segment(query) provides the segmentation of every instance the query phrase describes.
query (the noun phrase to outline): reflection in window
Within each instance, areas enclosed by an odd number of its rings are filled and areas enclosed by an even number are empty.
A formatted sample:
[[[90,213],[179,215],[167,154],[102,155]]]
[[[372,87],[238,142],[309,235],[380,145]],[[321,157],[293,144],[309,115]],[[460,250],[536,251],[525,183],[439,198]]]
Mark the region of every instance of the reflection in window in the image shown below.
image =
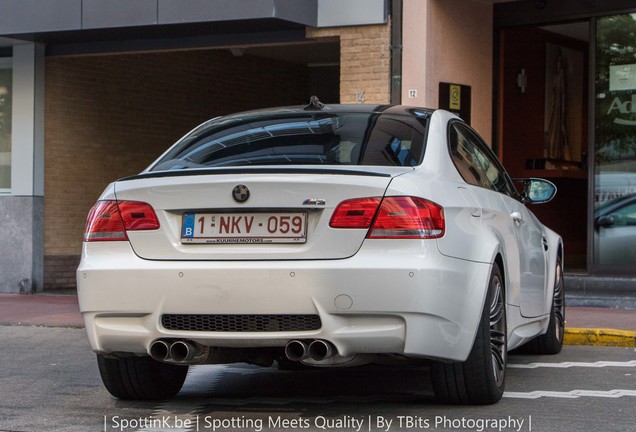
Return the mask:
[[[407,116],[373,113],[350,113],[320,112],[316,113],[265,114],[259,115],[234,116],[234,121],[211,121],[196,129],[175,146],[153,167],[151,171],[172,170],[212,167],[282,165],[349,165],[416,166],[423,158],[426,119],[417,119]]]
[[[513,196],[515,195],[504,173],[496,162],[494,156],[480,140],[476,135],[459,123],[454,123],[450,129],[450,147],[452,159],[460,174],[467,183],[482,187]]]
[[[597,22],[596,47],[596,71],[595,165],[595,195],[594,264],[606,266],[632,266],[636,264],[636,231],[633,200],[636,193],[636,43],[633,36],[636,32],[636,14],[623,14],[599,18]]]

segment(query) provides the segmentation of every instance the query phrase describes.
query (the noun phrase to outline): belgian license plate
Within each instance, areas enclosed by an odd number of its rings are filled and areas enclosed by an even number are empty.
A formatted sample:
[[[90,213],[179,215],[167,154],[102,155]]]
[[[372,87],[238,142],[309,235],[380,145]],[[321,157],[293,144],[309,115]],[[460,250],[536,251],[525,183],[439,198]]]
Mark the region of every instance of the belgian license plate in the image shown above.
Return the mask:
[[[185,213],[182,219],[181,242],[186,243],[213,244],[280,244],[284,243],[301,244],[306,242],[307,212],[253,213],[202,213]]]

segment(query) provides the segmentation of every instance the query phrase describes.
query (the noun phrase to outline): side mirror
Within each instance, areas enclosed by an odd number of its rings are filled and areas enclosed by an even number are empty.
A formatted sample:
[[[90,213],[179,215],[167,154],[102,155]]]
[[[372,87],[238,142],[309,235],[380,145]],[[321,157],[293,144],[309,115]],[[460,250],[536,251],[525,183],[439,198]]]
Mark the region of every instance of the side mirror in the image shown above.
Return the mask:
[[[524,186],[524,192],[522,196],[522,202],[534,204],[546,203],[552,200],[556,194],[557,190],[556,186],[551,182],[543,179],[533,178],[523,180]]]
[[[598,228],[607,228],[613,226],[622,222],[622,217],[619,215],[605,215],[598,217],[595,221],[595,227]]]

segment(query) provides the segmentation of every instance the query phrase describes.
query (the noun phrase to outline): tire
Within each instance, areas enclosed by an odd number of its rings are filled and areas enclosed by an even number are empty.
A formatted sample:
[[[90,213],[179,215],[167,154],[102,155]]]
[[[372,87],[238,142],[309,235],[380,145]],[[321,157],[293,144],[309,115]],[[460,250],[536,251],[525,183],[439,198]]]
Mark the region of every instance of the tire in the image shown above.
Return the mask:
[[[162,400],[174,397],[180,390],[185,380],[188,370],[188,366],[165,364],[157,361],[148,356],[138,357],[134,356],[126,357],[106,357],[97,353],[97,359],[100,375],[107,390],[114,396],[120,399],[131,400]]]
[[[473,347],[466,361],[450,363],[434,362],[431,366],[431,378],[435,394],[438,400],[445,403],[460,404],[493,404],[500,400],[504,392],[507,361],[507,333],[503,278],[499,266],[495,264],[491,272],[486,299]]]
[[[561,258],[558,256],[556,266],[554,288],[548,328],[545,334],[539,336],[526,344],[521,351],[525,354],[532,354],[551,355],[558,354],[562,349],[564,336],[565,320],[565,290]]]

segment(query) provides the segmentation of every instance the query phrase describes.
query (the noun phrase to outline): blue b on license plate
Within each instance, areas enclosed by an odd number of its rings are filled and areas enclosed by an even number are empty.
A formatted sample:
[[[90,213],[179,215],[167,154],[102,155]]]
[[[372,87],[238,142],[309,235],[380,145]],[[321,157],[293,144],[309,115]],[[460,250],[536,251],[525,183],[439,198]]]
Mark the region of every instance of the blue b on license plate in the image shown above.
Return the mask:
[[[302,244],[306,242],[307,212],[254,213],[183,213],[181,239],[181,243],[224,244],[247,244],[286,243]]]

